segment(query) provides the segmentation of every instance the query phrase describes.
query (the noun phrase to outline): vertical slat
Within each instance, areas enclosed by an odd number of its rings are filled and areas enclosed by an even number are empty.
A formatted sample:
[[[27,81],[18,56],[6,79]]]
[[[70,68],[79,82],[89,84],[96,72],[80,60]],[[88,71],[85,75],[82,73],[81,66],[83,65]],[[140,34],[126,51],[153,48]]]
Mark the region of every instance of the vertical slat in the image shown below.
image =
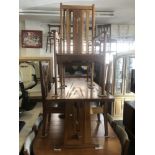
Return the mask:
[[[65,53],[65,43],[66,37],[65,24],[66,24],[65,17],[65,10],[63,10],[63,53]]]
[[[77,50],[78,44],[78,19],[77,21],[78,13],[78,12],[79,11],[75,10],[73,12],[73,53],[77,53],[77,51],[78,49]]]
[[[80,29],[79,38],[79,45],[80,43],[79,50],[78,49],[79,53],[83,53],[83,36],[84,30],[83,32],[84,26],[84,21],[83,14],[84,16],[83,10],[80,10],[79,12],[80,16],[80,20],[79,24],[80,28],[79,31]]]
[[[94,62],[92,62],[91,67],[91,88],[90,86],[91,90],[93,88],[93,84],[94,74]]]
[[[91,11],[87,10],[86,13],[86,53],[89,53],[89,12]]]
[[[67,48],[67,52],[65,53],[70,53],[70,16],[71,12],[68,10],[66,10],[66,40]]]
[[[95,11],[95,7],[93,3],[92,8],[92,53],[94,53],[94,47],[93,38],[95,34],[95,19],[94,15]]]
[[[55,80],[55,95],[58,95],[57,90],[57,69],[56,67],[57,63],[56,52],[56,33],[54,30],[54,66]]]
[[[88,83],[89,73],[89,65],[87,65],[87,81]]]
[[[63,88],[63,64],[61,62],[60,67],[60,84],[61,84],[60,88]]]
[[[104,61],[103,66],[104,64],[103,71],[103,76],[102,89],[102,94],[105,95],[106,95],[105,92],[105,83],[106,69],[106,45],[107,37],[106,30],[104,34],[104,39],[103,52],[103,59],[104,57],[103,63]]]
[[[62,53],[62,38],[63,30],[63,26],[62,13],[62,3],[60,3],[60,53]]]

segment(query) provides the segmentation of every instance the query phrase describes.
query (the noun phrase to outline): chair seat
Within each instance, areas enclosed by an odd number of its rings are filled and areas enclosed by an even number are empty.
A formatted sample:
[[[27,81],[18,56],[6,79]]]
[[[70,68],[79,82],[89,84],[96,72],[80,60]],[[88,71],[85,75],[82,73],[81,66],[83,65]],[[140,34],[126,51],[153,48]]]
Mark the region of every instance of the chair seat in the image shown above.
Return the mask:
[[[30,98],[37,97],[42,97],[41,90],[41,84],[39,83],[32,88],[27,90]]]

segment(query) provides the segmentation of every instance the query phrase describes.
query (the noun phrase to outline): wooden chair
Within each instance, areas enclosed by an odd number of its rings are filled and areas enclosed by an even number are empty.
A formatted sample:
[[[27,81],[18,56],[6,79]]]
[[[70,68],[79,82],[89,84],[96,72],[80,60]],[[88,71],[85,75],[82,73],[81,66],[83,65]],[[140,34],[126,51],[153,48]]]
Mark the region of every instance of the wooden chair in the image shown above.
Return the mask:
[[[49,91],[50,93],[51,86],[49,72],[49,63],[45,62],[41,62],[40,60],[39,64],[40,68],[40,72],[41,86],[42,99],[43,105],[43,121],[42,136],[46,136],[47,122],[47,117],[48,119],[48,124],[49,124],[51,116],[51,113],[64,113],[64,107],[62,106],[60,106],[56,103],[48,103],[46,99],[46,96],[47,98]]]
[[[122,149],[121,154],[122,155],[128,155],[129,143],[129,139],[127,134],[125,130],[126,129],[123,129],[120,125],[116,125],[115,128],[115,132],[117,135],[120,141]]]
[[[111,127],[115,130],[116,126],[116,123],[110,114],[108,112],[107,117],[108,121]]]
[[[35,136],[35,131],[32,130],[28,135],[25,141],[24,146],[24,152],[23,150],[24,155],[34,155],[33,152],[33,148],[32,150],[33,146],[32,148],[33,144],[33,142],[35,138],[36,134]]]
[[[124,128],[119,125],[115,122],[110,114],[107,114],[107,117],[108,121],[115,132],[119,139],[121,144],[121,149],[122,147],[121,151],[121,155],[129,155],[131,154],[128,154],[129,148],[129,138],[127,133]]]

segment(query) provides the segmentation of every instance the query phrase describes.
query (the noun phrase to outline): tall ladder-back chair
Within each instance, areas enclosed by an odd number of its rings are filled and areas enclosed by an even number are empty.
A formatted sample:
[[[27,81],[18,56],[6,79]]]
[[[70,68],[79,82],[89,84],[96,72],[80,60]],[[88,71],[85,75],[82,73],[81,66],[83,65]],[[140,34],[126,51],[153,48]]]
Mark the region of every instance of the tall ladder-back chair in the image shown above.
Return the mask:
[[[60,89],[65,89],[65,66],[67,65],[71,65],[69,66],[75,65],[88,66],[90,69],[91,74],[90,75],[90,84],[88,81],[88,87],[93,90],[94,70],[94,65],[96,62],[99,63],[100,69],[101,67],[100,73],[102,77],[99,75],[101,83],[101,92],[102,93],[97,96],[102,97],[107,96],[105,89],[106,66],[105,57],[106,56],[105,51],[99,53],[96,52],[94,47],[95,27],[95,6],[93,5],[89,6],[69,5],[62,5],[62,2],[60,5],[60,44],[59,48],[56,48],[57,43],[56,38],[56,33],[54,33],[54,65],[55,73],[57,70],[57,66],[60,68],[58,68],[60,80]],[[69,118],[69,113],[66,109],[70,108],[71,104],[66,103],[65,106],[66,111],[65,116],[65,120],[68,116]],[[107,135],[107,128],[106,124],[107,122],[107,118],[105,114],[104,121],[106,129],[105,135]],[[57,85],[55,85],[55,95],[59,95],[57,93]],[[106,112],[107,108],[107,103],[104,103],[104,109]],[[66,124],[65,126],[66,130],[68,129]],[[80,120],[82,124],[82,122],[84,120]],[[57,73],[55,75],[57,78]],[[79,111],[83,110],[85,109],[81,109]],[[105,50],[105,46],[104,49]]]
[[[108,114],[107,117],[110,124],[114,131],[118,137],[121,145],[121,155],[129,155],[131,154],[128,154],[129,150],[129,145],[130,143],[128,135],[124,128],[119,125],[115,122],[110,114]]]
[[[39,64],[40,68],[40,72],[41,86],[42,97],[43,107],[43,125],[42,136],[46,136],[47,134],[47,126],[50,121],[51,115],[51,113],[64,113],[64,109],[63,106],[60,106],[56,103],[51,103],[47,102],[46,98],[50,92],[51,86],[49,72],[49,63],[47,62],[40,61]],[[48,119],[48,123],[47,121]]]

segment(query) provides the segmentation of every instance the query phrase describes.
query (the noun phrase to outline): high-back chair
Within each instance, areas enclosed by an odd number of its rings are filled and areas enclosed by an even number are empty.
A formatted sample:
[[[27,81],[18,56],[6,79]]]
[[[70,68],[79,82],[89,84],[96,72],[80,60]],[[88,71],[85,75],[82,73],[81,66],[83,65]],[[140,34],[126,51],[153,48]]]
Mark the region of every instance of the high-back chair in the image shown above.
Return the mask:
[[[121,155],[128,155],[129,143],[129,139],[127,134],[125,130],[126,129],[123,129],[120,125],[116,125],[115,128],[115,132],[117,135],[120,141],[122,150],[121,153]]]
[[[39,62],[40,70],[41,87],[42,96],[43,108],[43,121],[42,136],[46,136],[47,117],[48,119],[48,123],[50,122],[51,114],[52,113],[64,113],[64,107],[62,106],[60,106],[56,103],[51,103],[47,102],[46,97],[47,97],[49,92],[51,88],[51,86],[49,74],[49,63],[45,62]]]
[[[116,123],[112,117],[108,112],[107,114],[107,119],[111,127],[115,130],[116,126]]]
[[[108,121],[116,134],[118,137],[121,144],[121,155],[129,155],[131,154],[128,154],[129,144],[129,138],[126,131],[125,130],[125,129],[116,123],[110,114],[107,114],[107,117]]]
[[[36,85],[37,84],[37,80],[34,67],[31,63],[25,62],[23,62],[19,64],[19,72],[22,83],[23,81],[24,87],[25,90],[30,89]]]
[[[32,130],[28,135],[26,138],[24,145],[24,152],[23,150],[24,155],[34,155],[33,152],[33,142],[35,138],[36,134],[35,136],[35,131]]]

